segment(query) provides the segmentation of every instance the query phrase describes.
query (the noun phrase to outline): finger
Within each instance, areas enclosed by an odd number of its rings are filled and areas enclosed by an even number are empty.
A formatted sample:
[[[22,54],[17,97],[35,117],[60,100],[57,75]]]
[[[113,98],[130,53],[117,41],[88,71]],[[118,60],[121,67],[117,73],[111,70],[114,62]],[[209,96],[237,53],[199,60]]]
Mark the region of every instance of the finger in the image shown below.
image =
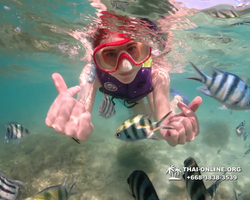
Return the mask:
[[[183,126],[182,124],[182,128],[176,131],[179,133],[178,142],[177,144],[185,144],[187,140],[186,137],[186,130]]]
[[[63,92],[66,92],[68,88],[62,76],[58,73],[54,73],[52,76],[52,78],[54,82],[56,88],[59,94]]]
[[[75,96],[76,94],[80,92],[81,88],[80,86],[76,86],[69,88],[65,93],[69,94],[71,97]]]
[[[182,102],[178,102],[177,105],[180,109],[183,112],[178,114],[176,115],[178,116],[184,115],[188,117],[190,116],[188,115],[192,115],[192,112],[194,112],[198,109],[202,102],[202,98],[198,96],[188,105],[190,106],[188,106]]]
[[[79,128],[77,132],[77,138],[81,140],[85,140],[90,136],[93,131],[93,126],[91,122],[91,114],[88,112],[86,112],[82,114],[80,118],[79,124]]]
[[[197,96],[190,104],[189,106],[188,106],[181,102],[178,103],[178,106],[182,112],[182,113],[177,114],[176,116],[183,116],[183,115],[187,117],[191,120],[192,124],[193,130],[195,133],[195,135],[198,135],[199,131],[199,126],[197,117],[194,112],[195,111],[198,109],[202,102],[202,101],[201,97]]]
[[[47,125],[51,127],[55,121],[59,114],[60,109],[61,109],[63,99],[64,101],[65,95],[61,94],[60,94],[58,96],[51,106],[48,112],[45,122]],[[78,86],[77,86],[69,88],[66,92],[71,96],[72,96],[76,95],[79,92],[81,88]]]
[[[62,97],[60,96],[58,96],[53,103],[50,108],[47,114],[47,116],[45,122],[47,126],[52,127],[53,123],[54,124],[57,117],[62,104],[61,105]]]
[[[65,128],[66,123],[68,122],[69,118],[71,115],[72,110],[76,102],[76,100],[70,97],[68,97],[63,101],[61,105],[62,105],[57,118],[56,119],[54,124],[53,127],[54,128],[56,132],[63,133]]]
[[[77,132],[77,131],[79,128],[79,121],[81,114],[84,112],[85,108],[84,110],[84,105],[82,103],[78,102],[77,102],[74,107],[72,111],[71,115],[68,122],[67,123],[65,127],[65,134],[68,136],[76,136]]]
[[[164,136],[166,140],[170,146],[176,146],[178,144],[179,134],[177,130],[175,129],[171,129],[167,130]],[[179,123],[178,125],[178,122],[172,122],[171,125],[171,127],[178,127]]]
[[[196,112],[196,111],[200,106],[202,102],[202,98],[200,96],[196,96],[198,97],[195,97],[193,101],[190,103],[188,107],[194,112]]]
[[[195,131],[194,133],[192,123],[189,118],[183,118],[183,119],[182,123],[185,130],[185,138],[186,136],[185,141],[191,142],[192,141],[193,141],[195,135]]]

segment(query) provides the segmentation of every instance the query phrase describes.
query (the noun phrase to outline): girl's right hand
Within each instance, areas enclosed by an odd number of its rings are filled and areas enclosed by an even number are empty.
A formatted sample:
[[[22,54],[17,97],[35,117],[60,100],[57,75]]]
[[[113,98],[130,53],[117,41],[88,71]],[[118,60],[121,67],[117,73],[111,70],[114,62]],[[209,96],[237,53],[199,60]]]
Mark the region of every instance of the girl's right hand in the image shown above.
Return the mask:
[[[91,116],[90,112],[86,111],[85,106],[73,97],[81,90],[80,86],[75,86],[68,89],[68,88],[64,80],[60,74],[54,73],[52,76],[55,86],[59,94],[51,106],[49,110],[45,121],[46,125],[53,128],[56,132],[64,134],[71,137],[74,137],[80,140],[86,140],[90,135],[93,131],[93,125],[91,122]]]

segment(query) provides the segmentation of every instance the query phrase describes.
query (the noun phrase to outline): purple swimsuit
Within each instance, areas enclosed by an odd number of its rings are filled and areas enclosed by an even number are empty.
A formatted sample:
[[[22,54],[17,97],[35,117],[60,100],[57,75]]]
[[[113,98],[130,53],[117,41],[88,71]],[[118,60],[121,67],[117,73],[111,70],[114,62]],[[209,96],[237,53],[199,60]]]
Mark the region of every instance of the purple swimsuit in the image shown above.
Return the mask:
[[[125,101],[129,104],[135,103],[139,100],[143,98],[153,91],[152,81],[151,76],[151,67],[149,68],[141,68],[138,72],[134,80],[129,84],[124,84],[119,81],[115,78],[107,73],[101,72],[98,68],[96,69],[97,75],[99,79],[102,86],[100,89],[101,92],[103,92],[108,95],[112,96],[113,98],[122,99]]]

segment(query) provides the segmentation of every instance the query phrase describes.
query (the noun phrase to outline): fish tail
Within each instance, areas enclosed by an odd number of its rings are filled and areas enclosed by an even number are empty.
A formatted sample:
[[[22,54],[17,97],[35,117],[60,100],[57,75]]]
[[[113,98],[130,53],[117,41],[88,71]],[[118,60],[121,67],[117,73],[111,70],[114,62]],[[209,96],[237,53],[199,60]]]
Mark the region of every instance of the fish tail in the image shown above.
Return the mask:
[[[78,193],[77,192],[77,191],[73,189],[74,186],[79,176],[78,174],[77,177],[76,177],[74,182],[72,184],[68,192],[69,196],[71,196]]]
[[[185,79],[189,79],[198,81],[204,83],[206,83],[207,77],[207,75],[203,73],[200,69],[198,69],[196,65],[194,65],[191,61],[190,63],[195,70],[200,76],[201,77],[188,77]]]

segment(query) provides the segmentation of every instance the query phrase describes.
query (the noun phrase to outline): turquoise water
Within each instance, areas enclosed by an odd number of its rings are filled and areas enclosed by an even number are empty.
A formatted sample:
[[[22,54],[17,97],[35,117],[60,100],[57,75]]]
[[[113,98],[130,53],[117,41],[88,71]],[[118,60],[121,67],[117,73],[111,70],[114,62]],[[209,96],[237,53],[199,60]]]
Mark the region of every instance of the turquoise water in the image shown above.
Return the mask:
[[[0,72],[0,83],[1,99],[0,110],[1,138],[4,138],[5,129],[4,124],[15,120],[30,130],[31,136],[25,138],[21,141],[7,144],[0,140],[0,171],[12,178],[20,180],[26,183],[26,187],[20,190],[20,199],[30,196],[49,186],[62,183],[65,177],[69,177],[71,183],[75,176],[79,175],[76,186],[78,194],[69,199],[94,200],[128,200],[133,198],[128,191],[126,179],[133,170],[140,169],[145,171],[153,183],[161,200],[181,200],[186,199],[186,195],[183,182],[170,182],[166,170],[170,164],[181,168],[185,159],[190,156],[194,157],[200,166],[238,166],[242,168],[242,172],[238,174],[238,181],[224,181],[217,190],[217,197],[222,200],[233,199],[232,189],[242,192],[244,200],[250,199],[250,195],[248,189],[250,185],[249,172],[249,155],[244,157],[244,145],[250,140],[244,141],[236,136],[234,129],[241,121],[246,120],[246,128],[250,130],[249,113],[242,111],[234,111],[231,115],[229,110],[218,110],[220,104],[196,90],[200,83],[184,79],[195,74],[188,62],[192,61],[209,74],[211,65],[236,74],[244,78],[250,78],[248,65],[249,61],[250,26],[246,25],[229,27],[228,25],[242,21],[247,21],[248,15],[233,19],[217,19],[203,13],[199,13],[182,17],[180,28],[172,28],[173,34],[172,52],[165,56],[171,64],[171,87],[181,92],[191,100],[196,96],[200,95],[203,99],[202,105],[197,112],[200,125],[200,135],[191,143],[170,147],[165,141],[143,141],[140,145],[126,143],[116,140],[113,136],[118,126],[131,115],[118,101],[116,105],[117,114],[113,118],[105,120],[98,116],[98,107],[103,95],[98,92],[92,115],[92,119],[95,129],[91,137],[79,145],[71,139],[59,134],[45,125],[46,114],[57,93],[51,78],[52,73],[57,72],[61,74],[69,87],[77,85],[79,76],[86,61],[82,59],[86,52],[85,46],[79,41],[67,34],[71,30],[81,29],[91,22],[91,18],[85,20],[88,15],[95,17],[96,10],[86,1],[14,1],[2,1],[0,3],[0,57],[1,61]],[[144,3],[140,1],[141,5],[131,10],[132,16],[146,16],[141,10]],[[154,19],[164,14],[164,10],[159,11],[155,10],[148,16]],[[3,8],[7,5],[10,9]],[[74,47],[80,47],[73,51]],[[212,183],[206,182],[207,186]]]

